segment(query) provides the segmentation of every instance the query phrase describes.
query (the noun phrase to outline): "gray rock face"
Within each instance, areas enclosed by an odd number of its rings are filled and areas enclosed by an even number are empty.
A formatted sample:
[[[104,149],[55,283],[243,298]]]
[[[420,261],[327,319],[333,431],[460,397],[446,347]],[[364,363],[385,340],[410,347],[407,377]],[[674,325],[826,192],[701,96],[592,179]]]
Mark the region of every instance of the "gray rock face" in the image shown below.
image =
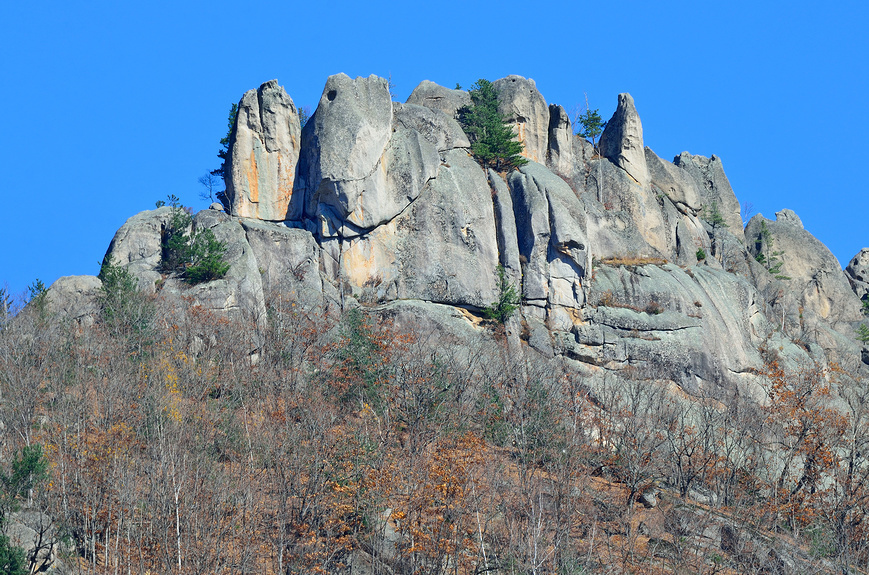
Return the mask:
[[[592,239],[593,253],[599,257],[634,255],[653,257],[666,257],[672,248],[670,226],[666,221],[657,197],[650,186],[642,187],[624,170],[619,168],[607,159],[595,159],[589,162],[588,191],[601,189],[601,201],[595,206],[589,206],[589,232]]]
[[[644,371],[644,378],[676,378],[675,383],[690,393],[713,392],[717,389],[739,389],[758,398],[762,392],[749,372],[762,367],[763,362],[756,348],[773,328],[760,311],[761,300],[755,289],[744,278],[704,266],[694,266],[689,273],[674,265],[668,264],[662,266],[648,265],[635,268],[603,266],[596,269],[591,298],[600,305],[595,309],[586,311],[586,318],[601,331],[574,330],[578,348],[567,353],[589,358],[601,365],[633,365]]]
[[[781,263],[779,275],[788,277],[783,288],[798,298],[800,306],[834,325],[839,322],[853,322],[861,319],[859,300],[854,294],[846,277],[834,255],[819,241],[801,226],[794,224],[795,215],[786,214],[783,221],[768,220],[760,214],[755,215],[744,229],[749,251],[754,256],[762,252],[767,261],[773,258]]]
[[[545,163],[547,158],[549,130],[549,108],[545,100],[538,90],[533,79],[526,79],[520,76],[511,75],[493,82],[493,87],[498,92],[499,112],[506,116],[508,123],[513,124],[517,139],[524,144],[522,155],[535,162]]]
[[[641,186],[648,186],[650,180],[645,157],[642,125],[632,97],[626,93],[618,94],[618,106],[612,117],[608,122],[600,140],[599,147],[602,155],[610,160],[625,171],[636,182]]]
[[[446,88],[428,80],[424,80],[416,87],[406,101],[407,104],[412,104],[421,106],[435,110],[439,110],[451,118],[455,118],[459,109],[465,106],[470,105],[471,101],[469,93],[464,90],[457,90]]]
[[[489,184],[493,191],[493,201],[499,257],[500,264],[504,267],[511,282],[515,285],[520,285],[522,273],[513,204],[510,190],[505,180],[494,170],[488,169]]]
[[[739,239],[743,238],[741,231],[743,227],[740,212],[740,205],[725,174],[720,158],[714,155],[710,158],[692,155],[687,152],[683,152],[674,159],[674,164],[685,171],[695,183],[696,187],[700,194],[704,209],[711,210],[714,202],[723,217],[731,233]]]
[[[275,79],[263,84],[256,90],[247,91],[239,103],[237,121],[231,138],[227,166],[226,191],[232,213],[237,216],[277,221],[286,219],[293,192],[301,141],[301,130],[298,112],[291,98]]]
[[[64,544],[54,523],[49,516],[43,513],[29,509],[10,513],[3,533],[9,538],[10,544],[23,550],[28,560],[32,558],[34,560],[36,572],[44,572],[57,573],[61,575],[75,572],[72,568],[64,563],[59,556],[62,551],[70,552],[71,544]]]
[[[543,307],[550,304],[574,308],[585,302],[582,284],[588,265],[590,254],[585,227],[585,213],[576,195],[564,181],[539,164],[530,162],[519,170],[512,172],[508,180],[512,196],[520,254],[525,261],[523,268],[523,295],[529,304]]]
[[[102,286],[102,282],[97,277],[85,275],[81,276],[65,276],[58,279],[49,287],[47,294],[47,310],[49,314],[71,319],[82,325],[88,326],[93,324],[100,311],[98,300]]]
[[[549,114],[550,122],[549,126],[547,159],[546,164],[557,173],[568,176],[572,176],[575,169],[574,140],[579,139],[574,135],[568,114],[561,105],[552,104],[549,108]]]
[[[436,178],[429,182],[418,199],[403,213],[388,223],[357,239],[345,242],[340,251],[340,279],[350,285],[356,294],[370,288],[372,299],[419,299],[440,303],[481,307],[490,304],[496,297],[494,271],[498,263],[498,253],[491,194],[484,172],[463,150],[456,149],[445,154],[445,162]]]
[[[864,301],[869,297],[869,248],[864,248],[856,255],[850,261],[845,271],[850,282],[853,290],[857,297]]]
[[[684,212],[690,211],[696,214],[701,210],[703,203],[696,182],[682,170],[672,163],[664,161],[649,148],[645,147],[645,154],[646,162],[652,185],[657,187],[673,201],[677,208]]]
[[[329,78],[318,108],[306,127],[303,163],[306,175],[307,199],[306,214],[321,221],[320,235],[326,237],[336,236],[351,237],[389,221],[406,208],[419,194],[426,182],[435,176],[440,162],[437,146],[412,129],[399,129],[393,135],[393,111],[386,80],[374,76],[352,80],[343,74]]]
[[[803,223],[797,214],[792,210],[788,209],[784,209],[775,213],[777,222],[786,225],[791,225],[799,228],[804,229]]]
[[[116,233],[107,250],[106,257],[111,257],[115,265],[126,267],[128,271],[138,279],[139,290],[151,295],[156,292],[155,283],[161,279],[161,275],[157,270],[161,261],[161,243],[162,231],[171,218],[172,208],[165,206],[154,210],[144,211],[131,217]]]
[[[279,225],[262,223],[254,220],[242,220],[241,223],[260,272],[263,292],[266,300],[272,295],[279,293],[290,299],[300,301],[307,307],[324,304],[323,281],[320,274],[321,251],[313,235],[306,230],[289,228]]]
[[[161,236],[173,212],[167,207],[133,216],[116,234],[107,253],[139,279],[141,290],[178,303],[189,302],[264,327],[268,301],[297,301],[313,312],[330,314],[361,305],[404,326],[413,325],[455,343],[493,344],[477,311],[497,299],[495,266],[503,265],[511,282],[522,288],[523,306],[504,328],[510,355],[541,354],[575,370],[591,387],[627,377],[640,377],[694,393],[735,393],[764,399],[757,372],[765,366],[758,347],[776,351],[790,370],[810,362],[836,361],[862,375],[869,353],[854,342],[854,322],[861,320],[859,296],[869,297],[869,248],[860,252],[843,273],[833,255],[806,231],[795,213],[782,209],[774,222],[758,216],[748,225],[746,250],[737,201],[718,158],[682,154],[670,164],[643,146],[642,127],[631,96],[624,94],[601,142],[602,157],[586,141],[573,135],[568,116],[561,106],[547,106],[532,81],[514,75],[497,82],[500,102],[526,146],[527,165],[506,175],[484,170],[468,155],[469,140],[455,119],[457,109],[471,102],[468,93],[422,82],[405,104],[391,103],[385,79],[330,77],[318,108],[306,126],[288,207],[271,223],[264,209],[263,189],[279,190],[278,176],[259,177],[264,165],[293,151],[292,102],[273,81],[245,95],[232,147],[236,172],[257,171],[234,188],[232,216],[214,208],[195,215],[193,230],[211,229],[226,246],[230,270],[225,278],[191,287],[175,276],[160,274]],[[49,291],[51,309],[85,323],[96,317],[97,278],[62,278]],[[759,251],[783,261],[779,279],[753,258]],[[709,225],[713,202],[729,227]],[[256,213],[239,218],[245,204]],[[249,193],[255,181],[259,202]],[[653,265],[642,258],[670,261]]]
[[[193,231],[197,232],[206,229],[211,229],[216,239],[227,247],[223,260],[231,265],[224,278],[189,287],[178,279],[167,279],[162,289],[169,296],[184,296],[203,308],[232,316],[250,318],[261,325],[265,320],[265,308],[261,278],[258,264],[248,242],[243,228],[239,221],[219,212],[205,210],[196,214],[193,219]]]
[[[427,141],[435,146],[440,153],[454,148],[470,148],[470,142],[459,124],[455,119],[436,108],[428,108],[414,104],[400,104],[394,103],[396,125],[409,130],[415,130]]]

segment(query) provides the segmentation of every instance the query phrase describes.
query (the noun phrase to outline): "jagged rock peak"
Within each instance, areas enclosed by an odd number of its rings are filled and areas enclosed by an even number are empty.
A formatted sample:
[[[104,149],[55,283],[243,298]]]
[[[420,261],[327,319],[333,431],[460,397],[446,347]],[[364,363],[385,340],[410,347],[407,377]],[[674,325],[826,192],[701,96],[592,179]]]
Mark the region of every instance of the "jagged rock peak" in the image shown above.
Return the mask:
[[[548,145],[550,115],[549,108],[543,96],[537,89],[534,80],[515,75],[511,75],[493,82],[493,86],[498,94],[499,104],[499,112],[505,116],[509,123],[513,125],[518,140],[524,144],[522,155],[531,160],[540,163],[545,163]]]
[[[632,97],[627,93],[620,93],[618,97],[618,106],[600,138],[600,148],[601,154],[626,171],[641,186],[648,186],[650,180],[645,157],[642,125]]]
[[[231,137],[227,161],[226,192],[231,213],[236,216],[278,221],[286,219],[293,192],[301,140],[301,128],[298,112],[291,98],[276,79],[262,84],[259,89],[246,92],[239,103],[236,125]]]
[[[562,106],[552,103],[549,107],[549,123],[548,148],[546,161],[547,165],[560,174],[569,176],[573,173],[575,166],[574,140],[578,139],[574,136],[570,119],[566,111]]]

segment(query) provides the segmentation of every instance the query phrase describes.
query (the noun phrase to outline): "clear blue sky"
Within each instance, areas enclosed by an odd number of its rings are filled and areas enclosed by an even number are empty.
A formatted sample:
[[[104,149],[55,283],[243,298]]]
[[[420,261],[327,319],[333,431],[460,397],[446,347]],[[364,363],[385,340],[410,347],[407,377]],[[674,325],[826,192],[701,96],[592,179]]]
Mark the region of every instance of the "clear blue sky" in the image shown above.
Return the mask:
[[[425,78],[450,87],[513,74],[534,78],[547,101],[572,109],[587,91],[591,105],[607,119],[615,109],[618,92],[631,92],[643,122],[646,145],[667,160],[681,152],[720,156],[737,196],[768,217],[784,207],[795,209],[808,229],[831,249],[843,265],[869,241],[865,140],[869,130],[869,10],[867,1],[840,0],[822,8],[817,2],[561,2],[541,3],[453,1],[413,2],[328,2],[318,11],[313,2],[134,2],[5,1],[0,8],[0,98],[4,115],[0,152],[6,215],[0,230],[0,282],[19,294],[37,277],[49,284],[62,275],[94,274],[114,233],[127,218],[171,194],[200,210],[198,177],[219,164],[216,154],[230,104],[264,81],[277,78],[298,105],[314,108],[329,74],[392,76],[401,101]]]

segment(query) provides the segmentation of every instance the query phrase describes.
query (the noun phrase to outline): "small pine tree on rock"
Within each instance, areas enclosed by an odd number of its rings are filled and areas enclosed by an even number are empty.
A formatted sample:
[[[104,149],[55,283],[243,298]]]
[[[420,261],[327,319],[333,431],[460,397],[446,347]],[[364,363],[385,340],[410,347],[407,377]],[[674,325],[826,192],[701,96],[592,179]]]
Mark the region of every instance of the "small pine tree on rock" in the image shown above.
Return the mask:
[[[490,167],[498,171],[512,169],[527,164],[527,159],[521,156],[524,144],[514,139],[514,134],[505,117],[498,110],[497,93],[492,83],[484,79],[480,79],[470,88],[471,105],[463,108],[459,111],[459,121],[471,141],[471,151],[475,158],[485,167]]]

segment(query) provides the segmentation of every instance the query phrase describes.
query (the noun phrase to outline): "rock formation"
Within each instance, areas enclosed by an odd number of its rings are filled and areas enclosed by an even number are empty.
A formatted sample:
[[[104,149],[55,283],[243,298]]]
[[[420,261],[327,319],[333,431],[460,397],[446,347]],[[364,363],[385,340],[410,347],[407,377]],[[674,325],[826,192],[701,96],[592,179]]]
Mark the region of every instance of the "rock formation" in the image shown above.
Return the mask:
[[[649,178],[644,151],[642,125],[632,97],[625,93],[618,96],[618,106],[600,138],[600,146],[601,154],[623,170],[636,182],[642,186],[648,186]]]
[[[295,181],[295,173],[300,151],[301,130],[298,112],[291,98],[275,79],[261,85],[259,89],[247,91],[238,104],[237,120],[230,139],[230,155],[227,161],[226,192],[232,214],[238,217],[247,217],[281,222],[286,219]]]
[[[862,317],[860,299],[869,293],[869,249],[859,253],[844,273],[833,255],[805,229],[796,213],[783,209],[774,221],[756,215],[743,232],[738,202],[717,156],[707,158],[683,152],[669,163],[644,146],[641,120],[630,94],[623,94],[600,142],[600,157],[586,141],[575,136],[563,107],[547,104],[532,80],[513,75],[495,82],[501,107],[523,143],[528,164],[507,174],[482,169],[469,154],[470,141],[456,120],[457,110],[471,102],[468,93],[424,81],[403,104],[391,102],[386,80],[374,76],[352,79],[342,74],[329,77],[316,110],[301,132],[292,99],[273,80],[243,95],[230,147],[228,189],[230,214],[210,209],[195,216],[193,229],[210,229],[226,246],[230,271],[224,279],[192,287],[159,272],[161,236],[172,211],[162,208],[133,216],[113,238],[108,255],[138,278],[141,291],[190,300],[204,307],[264,322],[270,294],[278,293],[329,314],[362,305],[407,321],[433,322],[452,333],[486,333],[474,316],[498,297],[496,267],[501,264],[522,295],[521,311],[505,328],[514,352],[557,355],[591,385],[629,372],[678,386],[687,393],[761,395],[758,374],[764,367],[763,350],[774,349],[792,367],[836,360],[856,377],[867,370],[852,332]],[[82,321],[94,308],[63,303],[76,299],[93,302],[99,281],[62,279],[50,289],[53,305]]]

